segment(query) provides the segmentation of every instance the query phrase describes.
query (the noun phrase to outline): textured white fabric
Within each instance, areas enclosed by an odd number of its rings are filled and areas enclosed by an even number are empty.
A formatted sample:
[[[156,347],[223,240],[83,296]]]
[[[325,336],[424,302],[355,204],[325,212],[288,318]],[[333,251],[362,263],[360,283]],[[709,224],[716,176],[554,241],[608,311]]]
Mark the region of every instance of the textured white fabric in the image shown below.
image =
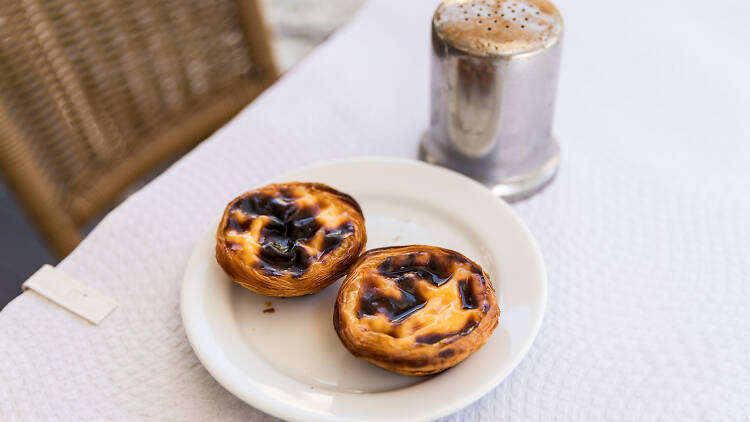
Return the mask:
[[[748,52],[750,6],[747,2],[680,0],[617,2],[559,0],[567,24],[555,129],[563,151],[563,165],[555,182],[541,194],[514,206],[539,240],[549,271],[549,302],[541,332],[522,364],[496,389],[471,406],[445,419],[449,421],[500,420],[750,420],[750,157],[750,66]],[[108,215],[58,268],[115,298],[121,306],[99,326],[92,326],[30,292],[22,295],[0,312],[0,420],[272,420],[222,389],[203,368],[187,343],[178,311],[178,295],[183,269],[193,244],[228,198],[280,172],[314,161],[353,155],[416,156],[416,143],[428,121],[428,75],[429,21],[435,1],[371,0],[349,24],[220,131]]]

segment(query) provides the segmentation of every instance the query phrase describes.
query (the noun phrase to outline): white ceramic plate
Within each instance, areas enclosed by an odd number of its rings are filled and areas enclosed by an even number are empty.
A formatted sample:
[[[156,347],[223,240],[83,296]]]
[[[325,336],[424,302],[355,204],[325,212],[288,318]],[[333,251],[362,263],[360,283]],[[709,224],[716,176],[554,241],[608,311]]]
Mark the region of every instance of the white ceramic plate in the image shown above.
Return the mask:
[[[294,171],[272,181],[312,181],[325,183],[351,195],[359,202],[365,214],[369,248],[391,245],[424,244],[440,246],[459,251],[482,266],[490,276],[498,294],[501,313],[499,325],[485,346],[456,367],[432,377],[410,377],[391,373],[352,356],[341,344],[332,326],[332,312],[340,281],[312,296],[283,299],[257,295],[233,283],[225,276],[214,257],[215,227],[211,227],[196,245],[186,269],[181,292],[181,313],[187,336],[198,358],[222,386],[252,406],[280,418],[303,421],[402,420],[416,421],[431,420],[451,413],[477,400],[496,386],[516,367],[532,343],[540,326],[546,302],[546,276],[540,252],[531,234],[510,207],[479,184],[452,171],[410,160],[369,158],[328,162]],[[264,313],[267,300],[274,309],[275,313]]]

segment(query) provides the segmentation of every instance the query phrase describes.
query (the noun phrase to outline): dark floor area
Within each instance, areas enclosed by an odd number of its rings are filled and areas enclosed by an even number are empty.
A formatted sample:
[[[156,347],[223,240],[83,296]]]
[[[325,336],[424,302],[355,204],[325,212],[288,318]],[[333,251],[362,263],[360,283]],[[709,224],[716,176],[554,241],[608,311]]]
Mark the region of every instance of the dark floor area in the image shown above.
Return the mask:
[[[20,209],[12,194],[0,178],[0,310],[21,292],[21,284],[42,265],[46,263],[55,264],[57,260],[48,248],[25,215],[24,210]]]

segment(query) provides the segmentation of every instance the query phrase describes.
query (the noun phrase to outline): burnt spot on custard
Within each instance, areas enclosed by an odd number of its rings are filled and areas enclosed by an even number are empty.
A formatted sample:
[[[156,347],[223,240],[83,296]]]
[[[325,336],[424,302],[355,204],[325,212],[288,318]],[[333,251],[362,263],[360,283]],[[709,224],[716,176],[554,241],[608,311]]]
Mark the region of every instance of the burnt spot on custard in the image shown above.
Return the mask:
[[[433,333],[420,336],[416,337],[415,342],[418,344],[433,344],[450,337],[459,336],[457,337],[468,335],[479,323],[479,321],[475,321],[469,320],[463,328],[454,332],[440,333]]]
[[[357,317],[361,318],[366,315],[372,315],[381,314],[387,316],[389,320],[395,324],[399,323],[415,312],[424,307],[426,303],[426,299],[420,295],[416,288],[412,274],[405,274],[398,277],[395,282],[401,294],[400,297],[391,297],[383,294],[378,290],[369,281],[363,288],[360,298],[360,305]]]
[[[437,287],[441,286],[451,278],[452,274],[450,269],[451,259],[461,260],[462,263],[466,261],[462,258],[457,256],[453,257],[433,254],[429,254],[425,252],[413,252],[410,253],[386,258],[378,267],[378,272],[383,276],[397,280],[401,277],[406,276],[414,276],[428,281]],[[422,260],[427,260],[427,264],[419,264]]]
[[[456,262],[469,265],[471,273],[478,276],[483,286],[485,282],[482,270],[462,256],[455,254],[439,254],[424,252],[413,252],[386,258],[377,267],[377,274],[363,280],[359,298],[358,317],[384,315],[395,327],[425,306],[428,299],[421,295],[416,286],[421,279],[435,286],[439,287],[453,279],[453,266]],[[455,280],[463,309],[476,309],[482,300],[475,290],[470,277],[463,280]],[[462,328],[455,332],[429,334],[418,337],[415,342],[423,344],[433,344],[450,336],[462,336],[470,333],[480,322],[471,320]],[[371,277],[385,276],[393,281],[398,290],[398,294],[392,295],[383,292]],[[485,314],[489,309],[489,304],[485,304],[481,310]],[[392,329],[385,333],[393,336]]]
[[[241,233],[247,232],[253,220],[261,216],[267,216],[265,225],[261,229],[258,241],[261,247],[258,255],[260,259],[256,265],[268,275],[283,275],[288,273],[295,277],[299,277],[305,273],[315,261],[338,247],[344,239],[355,232],[355,226],[349,221],[336,228],[323,228],[316,218],[320,211],[318,204],[299,206],[291,188],[282,187],[274,194],[257,193],[237,199],[230,207],[226,228]],[[304,244],[312,239],[320,229],[324,230],[323,245],[317,256],[310,255]],[[237,220],[234,215],[238,211],[248,217],[242,222]]]
[[[469,280],[462,280],[457,283],[459,293],[462,303],[462,309],[477,309],[477,298],[473,291],[473,288]]]

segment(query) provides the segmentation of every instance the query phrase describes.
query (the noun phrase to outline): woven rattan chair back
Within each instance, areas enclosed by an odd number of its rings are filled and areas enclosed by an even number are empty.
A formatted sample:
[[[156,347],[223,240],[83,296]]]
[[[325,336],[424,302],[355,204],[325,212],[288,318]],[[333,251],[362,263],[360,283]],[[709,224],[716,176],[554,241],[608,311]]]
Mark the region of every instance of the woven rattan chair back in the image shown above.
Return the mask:
[[[129,185],[169,158],[192,147],[225,122],[275,80],[277,73],[257,0],[192,0],[188,1],[112,0],[19,0],[0,3],[0,165],[5,179],[57,253],[64,257],[80,241],[80,228],[115,201]]]

